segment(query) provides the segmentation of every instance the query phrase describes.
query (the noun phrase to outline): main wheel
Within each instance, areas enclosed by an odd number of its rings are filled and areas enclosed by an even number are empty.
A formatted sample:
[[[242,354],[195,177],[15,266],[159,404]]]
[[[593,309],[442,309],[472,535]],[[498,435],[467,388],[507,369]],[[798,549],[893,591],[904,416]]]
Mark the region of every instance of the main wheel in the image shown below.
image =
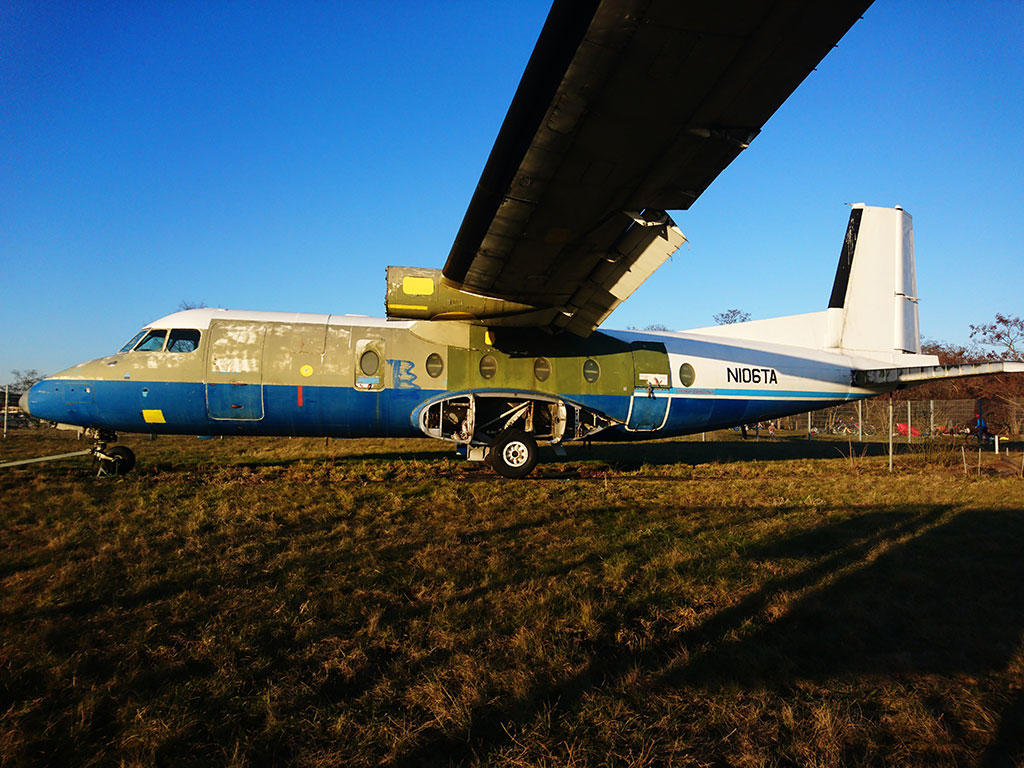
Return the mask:
[[[491,447],[489,458],[490,462],[497,473],[507,478],[518,479],[526,476],[534,469],[538,460],[538,447],[534,437],[518,429],[508,429],[497,436]]]
[[[105,451],[105,454],[110,458],[102,458],[99,460],[101,469],[104,474],[115,475],[123,475],[131,471],[135,464],[135,455],[127,446],[116,446]]]

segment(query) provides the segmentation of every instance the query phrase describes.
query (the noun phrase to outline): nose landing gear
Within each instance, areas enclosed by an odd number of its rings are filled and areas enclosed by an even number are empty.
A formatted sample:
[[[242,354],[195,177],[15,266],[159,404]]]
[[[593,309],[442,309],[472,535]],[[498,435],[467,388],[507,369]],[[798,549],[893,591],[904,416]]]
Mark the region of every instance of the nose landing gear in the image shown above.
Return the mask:
[[[85,429],[84,434],[94,440],[92,449],[1,463],[0,468],[17,466],[90,455],[97,460],[97,476],[114,476],[126,474],[135,466],[135,455],[127,446],[114,446],[108,448],[107,444],[117,439],[116,433],[92,429]]]
[[[115,476],[127,474],[135,466],[135,455],[127,446],[117,446],[107,447],[108,443],[116,441],[117,437],[116,433],[99,430],[87,430],[87,435],[94,439],[94,443],[91,453],[97,461],[97,476]]]

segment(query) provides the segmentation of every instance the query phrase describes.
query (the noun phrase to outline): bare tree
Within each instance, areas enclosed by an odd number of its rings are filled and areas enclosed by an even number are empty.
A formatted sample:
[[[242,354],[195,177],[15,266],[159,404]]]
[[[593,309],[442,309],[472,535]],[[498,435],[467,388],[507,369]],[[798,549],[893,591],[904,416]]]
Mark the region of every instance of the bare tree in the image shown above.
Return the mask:
[[[179,303],[178,308],[179,311],[183,311],[193,309],[207,308],[209,306],[203,301],[196,301],[184,300]]]
[[[995,347],[997,356],[1001,359],[1008,360],[1024,361],[1024,321],[1019,317],[996,313],[994,322],[976,325],[971,324],[970,338],[976,343],[988,347]]]
[[[751,319],[751,315],[739,309],[730,309],[721,313],[713,314],[713,320],[718,325],[725,325],[746,322]]]
[[[10,390],[21,393],[29,390],[32,385],[46,377],[35,369],[27,369],[25,370],[15,369],[10,372],[14,378],[10,384]]]
[[[663,323],[653,323],[642,328],[642,329],[634,325],[628,325],[626,330],[662,331],[670,331],[671,329]]]

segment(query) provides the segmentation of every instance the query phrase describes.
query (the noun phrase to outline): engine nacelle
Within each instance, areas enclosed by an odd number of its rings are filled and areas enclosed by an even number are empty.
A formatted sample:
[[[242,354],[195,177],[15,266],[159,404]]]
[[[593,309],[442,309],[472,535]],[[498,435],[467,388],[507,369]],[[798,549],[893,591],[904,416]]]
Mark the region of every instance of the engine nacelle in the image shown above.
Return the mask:
[[[387,317],[395,319],[460,320],[483,321],[521,316],[536,312],[537,308],[530,305],[481,296],[464,291],[449,284],[438,269],[388,266],[386,271],[387,285],[385,304]]]

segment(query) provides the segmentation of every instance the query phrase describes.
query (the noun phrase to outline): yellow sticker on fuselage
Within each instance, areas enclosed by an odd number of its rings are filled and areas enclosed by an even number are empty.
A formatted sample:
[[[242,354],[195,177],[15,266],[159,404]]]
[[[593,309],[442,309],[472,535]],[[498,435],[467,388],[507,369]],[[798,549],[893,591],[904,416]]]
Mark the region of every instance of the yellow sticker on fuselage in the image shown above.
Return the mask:
[[[432,278],[426,277],[421,277],[407,276],[403,278],[402,289],[405,294],[411,296],[426,296],[433,295],[434,291],[434,282]]]
[[[300,367],[300,374],[304,377],[308,377],[312,376],[313,372],[313,368],[310,364],[306,364]]]
[[[145,423],[167,423],[161,409],[143,409],[142,413]]]

